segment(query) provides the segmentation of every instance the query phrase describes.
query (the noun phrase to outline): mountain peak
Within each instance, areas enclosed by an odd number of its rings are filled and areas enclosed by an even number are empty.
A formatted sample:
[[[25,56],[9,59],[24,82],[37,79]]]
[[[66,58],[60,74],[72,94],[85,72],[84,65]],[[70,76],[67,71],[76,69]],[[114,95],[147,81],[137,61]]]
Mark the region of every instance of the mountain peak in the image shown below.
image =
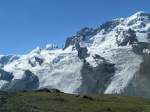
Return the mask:
[[[140,16],[142,15],[145,14],[147,13],[143,11],[139,11],[137,12],[133,15]]]
[[[47,44],[45,49],[48,50],[53,50],[58,48],[59,47],[55,44]]]
[[[41,49],[38,45],[36,48],[31,51],[31,53],[37,53],[41,52]]]
[[[54,50],[58,48],[59,47],[55,44],[48,44],[43,48],[44,47],[41,48],[38,46],[34,49],[30,52],[32,53],[40,53],[42,49],[43,50]]]
[[[150,16],[150,14],[143,11],[139,11],[137,12],[130,17],[131,18],[136,18],[143,17],[147,16],[145,17],[149,16]]]

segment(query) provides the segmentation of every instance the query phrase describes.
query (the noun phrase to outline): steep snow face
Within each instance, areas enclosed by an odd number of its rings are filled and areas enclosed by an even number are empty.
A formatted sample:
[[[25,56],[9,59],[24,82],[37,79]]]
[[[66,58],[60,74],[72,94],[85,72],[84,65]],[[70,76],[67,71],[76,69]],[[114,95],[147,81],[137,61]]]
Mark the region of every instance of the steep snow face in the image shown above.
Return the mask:
[[[105,92],[106,93],[121,93],[128,84],[132,79],[135,74],[138,70],[142,61],[142,57],[134,53],[132,49],[132,46],[128,45],[124,46],[118,46],[117,43],[116,39],[114,35],[116,33],[112,32],[108,34],[104,37],[106,40],[104,42],[100,40],[99,44],[97,44],[97,40],[88,48],[89,52],[91,55],[97,54],[103,57],[110,62],[115,64],[115,68],[116,68],[115,74],[112,78],[112,80],[110,84],[107,88]],[[91,65],[93,67],[94,62],[87,60]],[[98,36],[102,36],[99,34],[94,38],[98,38]],[[98,66],[96,65],[94,65],[94,66]]]
[[[90,38],[91,42],[87,47],[88,49],[88,53],[91,55],[85,60],[90,63],[90,65],[94,67],[98,66],[97,60],[96,62],[93,57],[96,54],[101,55],[99,56],[103,57],[110,62],[115,64],[115,68],[116,68],[115,74],[112,78],[112,80],[105,91],[105,93],[122,93],[124,90],[128,85],[138,71],[143,60],[142,56],[135,53],[133,51],[132,45],[137,43],[140,42],[145,42],[149,43],[148,39],[150,30],[149,31],[150,15],[143,12],[139,12],[128,18],[120,19],[116,19],[111,22],[106,22],[100,29],[98,33]],[[112,24],[115,23],[117,24]],[[82,43],[84,42],[79,42]]]
[[[82,29],[73,36],[68,38],[66,41],[65,48],[60,50],[56,45],[52,44],[48,44],[45,48],[40,48],[38,47],[29,53],[24,55],[11,57],[2,60],[3,56],[0,57],[0,63],[3,70],[13,74],[13,79],[9,82],[4,80],[0,80],[0,87],[2,88],[12,84],[17,80],[17,85],[23,80],[23,87],[27,87],[24,85],[33,80],[29,78],[32,78],[35,74],[38,78],[39,84],[37,89],[46,87],[49,88],[55,88],[67,93],[86,92],[90,91],[91,92],[101,92],[109,94],[112,93],[123,93],[125,88],[126,88],[139,70],[140,66],[143,61],[143,56],[142,52],[149,51],[150,49],[145,46],[143,47],[143,43],[149,44],[150,40],[150,14],[139,12],[127,18],[116,19],[107,22],[103,24],[99,27],[95,29],[86,27]],[[25,70],[26,72],[28,70],[31,72],[32,76],[24,79]],[[133,46],[141,44],[141,46],[136,48],[136,53],[134,50]],[[28,79],[31,81],[26,81]],[[104,86],[100,85],[104,84]],[[17,86],[15,85],[13,88]]]
[[[150,21],[150,14],[145,13],[141,11],[142,12],[137,12],[137,13],[131,16],[125,20],[125,24],[130,27],[137,29],[141,28],[142,31],[142,28],[145,28],[147,23],[149,23]]]
[[[113,55],[111,57],[112,60],[111,61],[116,64],[116,72],[112,79],[112,81],[108,87],[107,88],[105,92],[106,93],[110,93],[108,94],[114,93],[118,93],[118,94],[123,92],[124,88],[127,87],[127,86],[130,82],[136,73],[139,69],[143,59],[141,58],[143,57],[139,56],[132,52],[133,51],[129,48],[123,49],[125,48],[122,48],[118,49],[113,49],[112,52]]]

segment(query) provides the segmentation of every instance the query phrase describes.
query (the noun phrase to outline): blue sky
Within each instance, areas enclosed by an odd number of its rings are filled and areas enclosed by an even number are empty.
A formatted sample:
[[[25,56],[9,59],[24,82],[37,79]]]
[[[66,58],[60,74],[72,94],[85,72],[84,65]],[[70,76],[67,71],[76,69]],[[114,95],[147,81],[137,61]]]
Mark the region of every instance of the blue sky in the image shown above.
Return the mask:
[[[125,17],[129,16],[138,11],[144,11],[150,13],[150,0],[0,0],[0,54],[21,54],[29,52],[37,46],[43,46],[48,43],[54,43],[62,46],[64,42],[67,37],[72,35],[81,28],[86,26],[91,27],[96,27],[106,21],[109,20],[120,17]]]

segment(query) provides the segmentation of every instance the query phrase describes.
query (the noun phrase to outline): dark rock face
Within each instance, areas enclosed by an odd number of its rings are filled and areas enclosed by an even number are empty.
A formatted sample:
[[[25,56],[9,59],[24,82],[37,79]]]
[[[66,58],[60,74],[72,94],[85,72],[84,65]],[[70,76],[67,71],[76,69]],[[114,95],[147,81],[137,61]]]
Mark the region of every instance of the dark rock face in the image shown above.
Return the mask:
[[[82,93],[104,93],[105,90],[109,84],[113,75],[114,75],[115,71],[115,69],[114,64],[107,62],[104,61],[104,62],[100,64],[96,67],[94,67],[90,66],[88,62],[84,61],[84,63],[83,67],[81,71],[82,77],[82,83],[81,87],[77,90],[77,92]]]
[[[10,81],[9,82],[13,79],[14,75],[13,77],[12,73],[7,72],[1,69],[0,70],[0,80]]]
[[[28,63],[33,67],[35,67],[38,63],[38,65],[42,65],[44,61],[43,59],[38,57],[34,57],[34,59],[33,60],[29,60]]]
[[[127,44],[131,45],[138,42],[138,40],[136,38],[136,34],[134,30],[130,29],[126,31],[122,30],[118,31],[117,30],[116,39],[118,46],[126,46]]]
[[[75,38],[73,37],[68,37],[66,40],[64,49],[68,47],[69,45],[73,45],[74,43],[73,39]]]
[[[57,93],[62,93],[60,90],[56,89],[51,89],[43,88],[35,91],[40,92],[44,92]]]
[[[88,51],[86,47],[84,48],[80,48],[78,52],[78,56],[80,59],[84,59],[84,58],[88,57],[88,55],[87,51]]]
[[[35,61],[39,63],[40,66],[44,61],[42,60],[44,59],[38,58],[40,57],[35,57]]]
[[[140,74],[147,75],[149,78],[150,80],[150,74],[149,76],[150,72],[150,68],[149,70],[150,66],[150,54],[146,54],[144,55],[144,59],[143,64],[142,62],[140,68],[139,72]]]
[[[78,32],[77,32],[75,36],[67,38],[67,40],[66,40],[64,49],[68,47],[70,45],[74,45],[78,44],[82,41],[86,41],[88,37],[89,38],[93,36],[93,35],[97,33],[97,29],[94,29],[86,27],[82,29]]]
[[[89,56],[88,51],[86,47],[80,47],[79,43],[78,45],[77,43],[76,46],[75,46],[78,52],[78,56],[80,59],[84,59]]]
[[[84,38],[81,39],[84,41],[85,38],[84,37],[92,35],[95,31],[94,30],[94,29],[86,27],[82,29],[78,32],[77,33],[76,35],[78,38],[79,36]]]
[[[108,32],[112,31],[113,27],[114,28],[121,23],[121,20],[112,20],[114,21],[109,21],[101,25],[98,29],[98,30],[102,30],[102,28],[105,32],[109,33]]]
[[[96,55],[92,57],[97,61],[99,60],[103,60],[103,62],[107,63],[107,61],[104,57],[100,57],[102,56],[96,54]]]
[[[136,54],[143,55],[143,50],[145,49],[149,49],[150,51],[150,43],[143,42],[139,42],[137,43],[132,46],[133,48],[133,50]]]
[[[149,95],[150,91],[150,83],[149,85],[150,77],[150,54],[145,54],[143,57],[143,62],[141,63],[139,71],[137,72],[132,80],[126,89],[125,88],[124,94],[134,96],[141,96],[146,98],[150,98],[150,93]]]
[[[149,29],[149,33],[147,34],[147,38],[150,42],[150,27]]]
[[[39,86],[39,81],[38,77],[34,75],[31,71],[27,70],[24,72],[24,75],[22,79],[16,79],[12,81],[9,83],[5,84],[2,88],[2,90],[8,91],[12,91],[25,90],[30,90],[37,89]]]

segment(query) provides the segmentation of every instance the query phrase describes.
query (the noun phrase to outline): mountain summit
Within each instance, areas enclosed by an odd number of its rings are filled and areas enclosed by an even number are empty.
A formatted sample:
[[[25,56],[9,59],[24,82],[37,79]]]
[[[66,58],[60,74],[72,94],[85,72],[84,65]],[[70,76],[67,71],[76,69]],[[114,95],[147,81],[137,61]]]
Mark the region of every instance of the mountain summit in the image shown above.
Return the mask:
[[[0,86],[1,90],[11,91],[24,90],[38,89],[43,88],[55,88],[67,93],[97,93],[116,94],[120,94],[138,96],[150,97],[150,69],[149,71],[150,63],[150,14],[141,11],[127,18],[116,19],[107,22],[103,24],[97,28],[90,28],[86,27],[77,32],[74,36],[67,38],[64,49],[59,49],[56,45],[50,44],[45,47],[47,48],[38,48],[27,54],[18,56],[6,56],[4,55],[0,56],[0,66],[1,64],[0,73]]]

